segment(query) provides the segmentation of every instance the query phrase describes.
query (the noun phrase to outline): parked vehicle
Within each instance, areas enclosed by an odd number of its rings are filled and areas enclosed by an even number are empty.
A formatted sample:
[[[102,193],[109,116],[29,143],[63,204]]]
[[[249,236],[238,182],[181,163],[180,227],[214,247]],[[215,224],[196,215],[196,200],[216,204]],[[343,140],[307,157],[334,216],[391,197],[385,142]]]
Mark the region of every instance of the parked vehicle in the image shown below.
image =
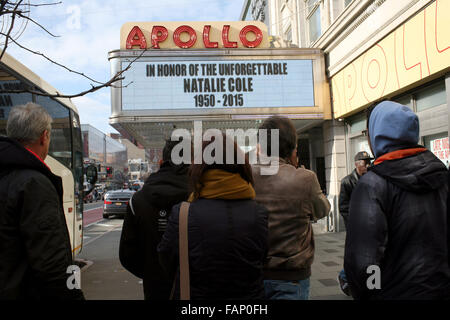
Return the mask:
[[[119,189],[121,190],[108,191],[105,195],[104,201],[103,218],[108,218],[114,215],[124,217],[125,215],[128,203],[135,191],[127,189]]]
[[[144,182],[138,181],[134,181],[130,183],[131,185],[130,184],[130,189],[137,191],[140,191],[142,188],[144,184]]]

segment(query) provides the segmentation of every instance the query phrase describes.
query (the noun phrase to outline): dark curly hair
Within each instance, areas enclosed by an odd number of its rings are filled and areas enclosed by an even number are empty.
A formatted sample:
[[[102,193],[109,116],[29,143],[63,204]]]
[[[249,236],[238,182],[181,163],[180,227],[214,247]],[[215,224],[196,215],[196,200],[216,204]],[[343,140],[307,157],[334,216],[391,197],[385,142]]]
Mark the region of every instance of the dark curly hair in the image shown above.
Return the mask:
[[[271,129],[279,129],[279,157],[285,159],[291,156],[292,152],[294,151],[297,146],[297,134],[296,129],[293,123],[289,118],[280,116],[272,116],[265,120],[259,129],[267,129],[267,156],[272,156],[271,135]]]

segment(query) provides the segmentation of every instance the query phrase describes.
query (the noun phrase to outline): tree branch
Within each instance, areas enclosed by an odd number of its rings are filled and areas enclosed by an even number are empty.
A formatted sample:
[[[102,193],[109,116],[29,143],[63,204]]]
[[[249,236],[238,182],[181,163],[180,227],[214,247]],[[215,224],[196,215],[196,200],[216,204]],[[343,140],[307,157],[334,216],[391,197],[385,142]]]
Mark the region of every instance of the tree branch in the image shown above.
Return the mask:
[[[29,48],[22,45],[14,39],[10,38],[11,43],[12,42],[18,46],[22,49],[34,54],[40,56],[44,58],[50,62],[62,68],[63,68],[72,73],[74,73],[86,78],[87,79],[98,84],[104,83],[102,82],[94,79],[81,72],[73,70],[70,68],[60,63],[53,60],[44,54],[40,52],[29,49]],[[0,35],[7,36],[7,35],[1,32],[0,31]]]
[[[18,11],[20,12],[16,12],[17,15],[25,19],[30,21],[39,27],[51,36],[56,38],[57,37],[61,37],[56,35],[55,35],[52,33],[50,31],[40,24],[33,19],[29,17],[22,14],[22,12]]]
[[[7,34],[5,34],[5,44],[3,49],[0,55],[0,61],[1,61],[8,46],[9,39],[13,40],[12,39],[10,35],[14,27],[15,17],[16,17],[15,10],[16,12],[19,5],[20,5],[23,0],[20,0],[16,5],[13,12],[11,20],[11,24]]]
[[[58,1],[60,2],[47,3],[37,4],[23,4],[25,5],[33,7],[49,6],[50,6],[62,4],[62,1]]]
[[[62,94],[57,91],[53,94],[43,92],[37,87],[34,89],[6,90],[0,89],[0,93],[4,94],[8,93],[12,94],[29,93],[40,96],[46,96],[56,98],[74,98],[86,95],[86,94],[95,92],[105,87],[120,88],[125,88],[132,84],[133,82],[123,85],[117,86],[116,83],[125,79],[124,72],[128,71],[136,60],[143,56],[147,49],[143,50],[140,54],[130,61],[126,68],[118,72],[106,82],[98,81],[81,72],[72,69],[52,59],[45,54],[35,50],[33,50],[21,44],[11,36],[16,18],[19,17],[32,22],[53,37],[59,37],[53,34],[42,25],[24,13],[29,13],[29,11],[19,10],[19,8],[32,7],[51,6],[61,4],[63,1],[38,4],[32,3],[22,3],[24,0],[20,0],[16,2],[7,0],[1,0],[0,5],[0,16],[11,15],[11,25],[6,33],[1,30],[0,35],[5,37],[5,44],[0,56],[0,61],[1,61],[8,46],[12,43],[24,50],[36,55],[40,56],[51,63],[60,67],[70,72],[81,76],[96,84],[90,84],[90,88],[75,94]]]
[[[89,93],[92,93],[106,87],[123,88],[129,86],[132,82],[129,83],[125,86],[119,86],[119,87],[112,85],[118,81],[124,80],[123,73],[129,70],[134,62],[143,56],[147,49],[145,49],[137,56],[131,61],[129,63],[126,68],[118,72],[108,81],[99,85],[95,86],[91,84],[91,88],[76,94],[62,94],[58,92],[55,94],[50,94],[35,90],[0,90],[0,93],[7,93],[14,94],[25,93],[29,93],[41,96],[46,96],[56,98],[74,98],[83,96]]]

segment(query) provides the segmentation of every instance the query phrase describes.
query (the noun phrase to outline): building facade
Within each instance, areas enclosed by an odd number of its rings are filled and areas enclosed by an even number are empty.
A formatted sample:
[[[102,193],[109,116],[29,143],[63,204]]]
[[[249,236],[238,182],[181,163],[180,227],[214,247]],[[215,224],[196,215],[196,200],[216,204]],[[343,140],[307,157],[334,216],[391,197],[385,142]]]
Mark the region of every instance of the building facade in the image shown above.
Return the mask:
[[[104,182],[114,179],[116,174],[126,175],[127,163],[127,159],[128,159],[126,146],[117,141],[89,124],[81,124],[83,142],[84,158],[84,162],[98,165],[99,182]]]
[[[449,157],[448,131],[450,98],[450,21],[447,16],[450,11],[450,1],[438,0],[278,0],[256,1],[245,1],[241,15],[242,20],[258,19],[266,24],[272,37],[272,45],[284,47],[292,46],[318,48],[325,52],[327,76],[330,82],[333,118],[322,125],[327,189],[335,207],[341,179],[354,169],[353,158],[358,151],[370,151],[367,141],[366,132],[365,110],[372,104],[385,99],[393,100],[408,106],[418,115],[420,123],[420,141],[448,166]],[[334,210],[333,230],[343,230],[336,210]],[[264,17],[257,14],[264,11]]]

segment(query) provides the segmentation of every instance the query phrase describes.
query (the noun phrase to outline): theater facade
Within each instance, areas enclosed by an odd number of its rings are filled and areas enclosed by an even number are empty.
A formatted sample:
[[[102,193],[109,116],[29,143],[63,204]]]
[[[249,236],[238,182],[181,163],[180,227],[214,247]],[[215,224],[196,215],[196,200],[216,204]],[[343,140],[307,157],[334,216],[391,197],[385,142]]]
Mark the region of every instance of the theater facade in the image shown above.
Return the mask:
[[[124,136],[135,140],[152,151],[160,150],[175,129],[187,129],[191,131],[200,124],[203,130],[211,128],[222,130],[231,129],[256,129],[264,120],[272,115],[283,115],[293,120],[299,136],[298,156],[301,164],[317,173],[322,188],[327,193],[323,124],[332,118],[329,83],[325,74],[325,61],[323,52],[317,49],[271,48],[266,26],[259,22],[238,21],[234,22],[134,22],[123,24],[121,31],[120,49],[108,52],[112,75],[123,70],[123,79],[111,89],[112,112],[109,123]],[[256,147],[248,144],[240,146],[246,151]]]

